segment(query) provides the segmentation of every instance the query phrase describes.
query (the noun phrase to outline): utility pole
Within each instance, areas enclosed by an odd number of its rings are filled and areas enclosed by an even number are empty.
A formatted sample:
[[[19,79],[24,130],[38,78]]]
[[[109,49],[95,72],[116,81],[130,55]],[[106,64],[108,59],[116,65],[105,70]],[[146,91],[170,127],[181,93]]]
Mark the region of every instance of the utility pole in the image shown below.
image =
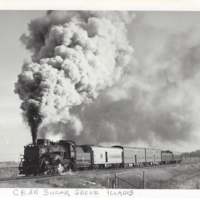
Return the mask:
[[[115,172],[115,176],[114,178],[115,182],[114,180],[115,184],[115,188],[119,187],[117,185],[117,176]]]
[[[107,180],[107,188],[110,188],[110,177],[108,175]]]
[[[145,171],[143,171],[142,176],[142,184],[144,190],[145,188]]]

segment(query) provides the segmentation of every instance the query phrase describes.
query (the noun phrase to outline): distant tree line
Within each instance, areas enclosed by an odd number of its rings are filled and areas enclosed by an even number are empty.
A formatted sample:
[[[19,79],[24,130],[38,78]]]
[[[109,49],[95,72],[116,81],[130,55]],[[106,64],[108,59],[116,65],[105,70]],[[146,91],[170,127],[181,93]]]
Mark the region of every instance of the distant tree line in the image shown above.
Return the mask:
[[[182,153],[182,156],[187,157],[200,157],[200,150],[197,150],[195,151]]]

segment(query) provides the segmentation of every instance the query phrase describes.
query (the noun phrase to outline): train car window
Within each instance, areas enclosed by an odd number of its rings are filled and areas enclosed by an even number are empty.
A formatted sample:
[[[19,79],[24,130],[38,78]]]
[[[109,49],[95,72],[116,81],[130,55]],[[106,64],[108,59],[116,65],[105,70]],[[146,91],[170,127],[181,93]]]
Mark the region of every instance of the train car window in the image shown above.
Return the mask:
[[[108,154],[109,153],[105,152],[105,157],[107,163],[108,161]]]

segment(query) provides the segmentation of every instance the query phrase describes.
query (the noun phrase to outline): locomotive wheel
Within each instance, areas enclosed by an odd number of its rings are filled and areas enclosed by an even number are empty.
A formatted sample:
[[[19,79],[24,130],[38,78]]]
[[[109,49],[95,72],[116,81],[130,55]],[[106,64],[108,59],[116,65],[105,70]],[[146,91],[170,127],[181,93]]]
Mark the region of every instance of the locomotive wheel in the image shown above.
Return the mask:
[[[54,170],[55,171],[53,168],[53,166],[49,165],[48,164],[46,171],[44,171],[44,174],[47,175],[51,175],[55,174]]]
[[[30,173],[25,172],[25,174],[24,172],[25,176],[30,176]]]
[[[54,172],[52,165],[50,165],[50,161],[48,157],[44,157],[42,160],[41,165],[41,172],[46,175],[50,175],[53,174],[53,170]]]

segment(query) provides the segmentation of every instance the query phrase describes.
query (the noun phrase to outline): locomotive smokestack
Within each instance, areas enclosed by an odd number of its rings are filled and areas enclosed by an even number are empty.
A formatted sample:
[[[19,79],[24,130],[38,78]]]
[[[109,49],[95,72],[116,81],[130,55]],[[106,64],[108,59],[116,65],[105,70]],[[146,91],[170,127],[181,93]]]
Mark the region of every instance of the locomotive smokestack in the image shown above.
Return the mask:
[[[53,11],[47,13],[44,17],[33,20],[29,26],[30,35],[22,35],[22,40],[25,44],[27,48],[33,52],[31,63],[25,63],[19,76],[16,84],[15,91],[21,97],[23,114],[31,129],[33,141],[34,144],[37,137],[37,132],[44,128],[48,129],[52,123],[56,128],[60,122],[66,126],[65,132],[72,129],[75,135],[79,135],[82,130],[82,124],[79,118],[71,112],[74,107],[80,106],[91,102],[98,97],[99,93],[117,82],[123,74],[132,54],[132,49],[126,37],[126,25],[133,16],[126,12],[89,12],[81,11],[77,12],[71,11],[65,12]],[[56,130],[56,133],[60,131]]]
[[[31,127],[32,140],[33,144],[36,144],[37,140],[37,136],[38,126],[37,122],[33,123],[32,123],[30,127]]]
[[[31,127],[32,139],[33,144],[35,145],[37,140],[37,130],[33,127]]]

